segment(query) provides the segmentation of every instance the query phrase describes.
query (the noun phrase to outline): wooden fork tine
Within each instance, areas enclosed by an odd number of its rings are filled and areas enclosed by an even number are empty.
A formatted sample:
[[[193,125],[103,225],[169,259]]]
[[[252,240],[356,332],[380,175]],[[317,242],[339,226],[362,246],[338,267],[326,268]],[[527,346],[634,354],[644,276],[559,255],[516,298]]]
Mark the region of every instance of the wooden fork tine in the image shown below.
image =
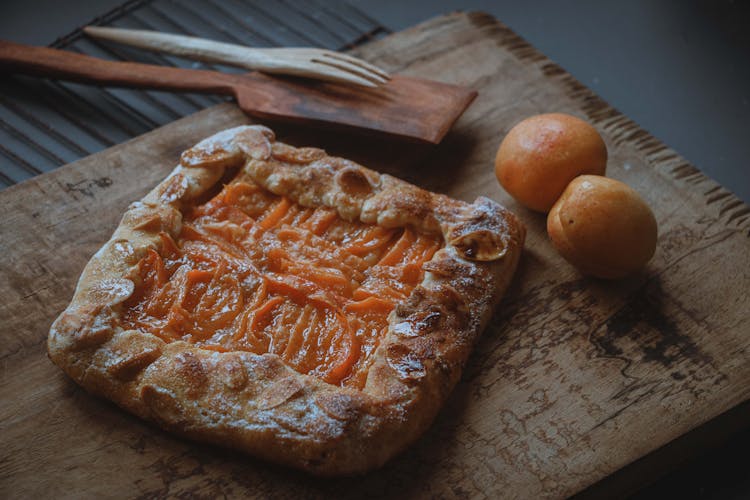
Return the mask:
[[[371,73],[357,66],[353,66],[347,63],[343,63],[336,60],[332,60],[319,58],[313,58],[311,62],[337,69],[337,70],[357,76],[373,83],[374,84],[383,84],[389,81],[376,74]]]
[[[326,51],[323,53],[323,57],[327,57],[352,64],[361,68],[369,71],[381,77],[386,81],[390,79],[390,75],[380,68],[361,59],[344,54],[331,51]]]
[[[315,69],[308,72],[301,71],[296,75],[303,76],[313,77],[320,80],[343,83],[348,83],[366,87],[375,88],[382,82],[378,82],[376,83],[347,71],[342,71],[335,67],[315,63]]]

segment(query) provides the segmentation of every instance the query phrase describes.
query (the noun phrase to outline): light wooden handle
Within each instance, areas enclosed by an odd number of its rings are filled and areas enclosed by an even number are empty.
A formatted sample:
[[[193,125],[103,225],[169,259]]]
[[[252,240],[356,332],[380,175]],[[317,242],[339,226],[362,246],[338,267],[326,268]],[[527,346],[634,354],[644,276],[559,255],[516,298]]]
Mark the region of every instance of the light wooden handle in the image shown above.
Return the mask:
[[[111,41],[144,49],[188,58],[208,62],[221,63],[253,70],[272,70],[288,66],[272,56],[274,49],[255,49],[239,45],[225,43],[194,37],[143,30],[135,30],[97,26],[89,26],[82,29],[86,34],[94,38]]]
[[[5,73],[15,73],[71,81],[115,86],[198,92],[228,95],[235,95],[236,77],[217,72],[174,68],[127,62],[117,62],[104,60],[71,52],[43,47],[28,46],[7,41],[0,40],[0,68]]]

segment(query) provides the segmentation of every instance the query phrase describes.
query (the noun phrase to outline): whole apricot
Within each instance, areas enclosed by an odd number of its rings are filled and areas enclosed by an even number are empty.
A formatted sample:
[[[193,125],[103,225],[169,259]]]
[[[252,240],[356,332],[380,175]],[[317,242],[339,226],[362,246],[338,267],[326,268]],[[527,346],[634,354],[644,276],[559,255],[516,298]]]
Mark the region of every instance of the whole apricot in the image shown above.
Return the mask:
[[[563,257],[583,273],[601,278],[615,279],[623,277],[642,268],[651,258],[655,252],[657,237],[657,225],[653,212],[637,192],[622,182],[601,176],[584,175],[572,180],[549,213],[547,219],[547,230],[552,243]]]
[[[570,181],[581,174],[605,175],[607,152],[605,143],[595,128],[583,120],[567,114],[551,113],[529,117],[513,127],[500,144],[495,160],[495,172],[498,180],[505,190],[521,204],[535,211],[546,213],[558,199]]]

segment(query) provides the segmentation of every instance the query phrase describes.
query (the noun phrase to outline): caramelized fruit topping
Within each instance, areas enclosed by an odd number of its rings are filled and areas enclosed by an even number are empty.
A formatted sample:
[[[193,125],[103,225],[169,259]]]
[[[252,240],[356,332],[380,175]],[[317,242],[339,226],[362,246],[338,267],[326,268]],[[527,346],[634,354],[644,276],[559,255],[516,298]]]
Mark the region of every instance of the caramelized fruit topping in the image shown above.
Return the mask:
[[[422,265],[443,245],[440,237],[421,234],[408,227],[391,229],[341,219],[333,209],[305,208],[284,197],[275,196],[249,180],[229,184],[213,200],[186,213],[177,242],[162,231],[160,251],[152,250],[138,263],[135,293],[125,302],[124,327],[145,330],[167,341],[186,340],[207,349],[277,354],[296,371],[316,376],[327,382],[361,388],[366,380],[368,361],[386,330],[388,315],[398,302],[404,301],[423,277]]]

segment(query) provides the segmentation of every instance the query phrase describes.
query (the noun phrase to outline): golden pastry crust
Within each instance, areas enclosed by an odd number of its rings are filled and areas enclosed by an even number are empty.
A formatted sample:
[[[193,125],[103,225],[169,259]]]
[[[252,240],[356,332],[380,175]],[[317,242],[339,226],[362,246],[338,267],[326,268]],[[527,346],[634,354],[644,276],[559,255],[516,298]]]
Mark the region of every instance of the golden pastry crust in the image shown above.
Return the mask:
[[[521,252],[526,230],[513,214],[485,197],[469,204],[423,190],[391,176],[376,173],[347,160],[330,157],[316,148],[295,148],[275,141],[272,131],[262,126],[241,126],[214,135],[182,154],[179,166],[147,196],[131,205],[110,240],[93,256],[83,272],[70,305],[51,326],[48,342],[49,357],[86,390],[108,398],[123,408],[170,431],[199,440],[229,446],[269,460],[324,475],[351,474],[376,468],[410,444],[428,427],[455,384],[473,346],[510,281]],[[363,390],[330,384],[292,369],[276,355],[240,351],[217,352],[183,341],[165,342],[156,336],[139,330],[123,330],[118,319],[124,303],[134,292],[133,269],[150,248],[158,249],[161,230],[175,237],[180,233],[183,209],[204,200],[230,168],[234,167],[266,189],[308,207],[326,206],[335,209],[342,218],[389,227],[412,225],[420,231],[442,235],[446,245],[424,264],[425,278],[390,315],[388,329],[374,353]]]

